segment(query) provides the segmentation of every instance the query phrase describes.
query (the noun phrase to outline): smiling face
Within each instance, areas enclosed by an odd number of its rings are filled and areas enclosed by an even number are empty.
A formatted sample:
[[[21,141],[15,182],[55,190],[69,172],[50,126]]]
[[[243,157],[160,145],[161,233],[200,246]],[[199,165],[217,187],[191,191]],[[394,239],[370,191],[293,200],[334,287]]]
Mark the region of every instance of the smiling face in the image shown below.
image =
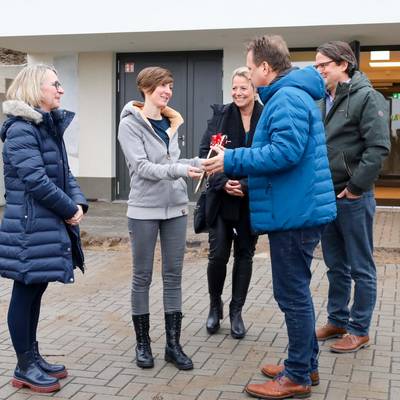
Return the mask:
[[[152,93],[150,93],[147,91],[144,92],[145,96],[145,102],[149,102],[153,104],[156,108],[158,108],[162,109],[168,105],[168,103],[172,96],[173,83],[165,83],[156,87]]]
[[[52,110],[60,107],[60,101],[64,91],[61,85],[55,72],[51,70],[47,70],[44,76],[43,80],[41,84],[41,93],[40,108],[44,111],[49,112]]]
[[[347,81],[349,78],[348,74],[345,72],[349,64],[345,61],[340,62],[339,64],[334,61],[328,57],[321,53],[317,53],[316,58],[315,67],[321,75],[324,80],[326,87],[330,92],[334,92],[338,83],[341,82]]]
[[[245,108],[254,102],[255,94],[255,90],[249,79],[243,76],[236,75],[232,81],[232,97],[233,101],[237,106],[239,108]]]

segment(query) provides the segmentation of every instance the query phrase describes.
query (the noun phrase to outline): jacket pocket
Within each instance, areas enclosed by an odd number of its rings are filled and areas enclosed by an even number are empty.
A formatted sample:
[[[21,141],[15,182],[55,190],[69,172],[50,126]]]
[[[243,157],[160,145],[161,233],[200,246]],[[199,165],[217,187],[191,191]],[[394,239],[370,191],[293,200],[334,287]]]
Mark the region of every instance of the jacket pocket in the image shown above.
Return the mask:
[[[174,206],[184,204],[188,202],[187,190],[187,186],[185,181],[183,178],[179,178],[179,179],[172,181],[172,185],[170,187],[171,194],[170,195],[170,205]]]
[[[351,170],[347,163],[346,154],[342,151],[334,149],[328,145],[328,151],[329,163],[332,175],[332,179],[335,184],[347,183],[351,176]]]
[[[342,152],[344,165],[347,173],[349,177],[352,177],[353,174],[350,167],[347,159],[346,154],[345,152]]]
[[[34,214],[33,199],[28,195],[26,195],[24,199],[24,212],[23,221],[26,234],[32,232],[33,222],[34,218]]]
[[[271,183],[269,182],[267,185],[266,191],[266,195],[267,203],[268,204],[270,208],[270,212],[272,220],[275,220],[275,211],[274,206],[275,202],[274,201],[273,188]]]

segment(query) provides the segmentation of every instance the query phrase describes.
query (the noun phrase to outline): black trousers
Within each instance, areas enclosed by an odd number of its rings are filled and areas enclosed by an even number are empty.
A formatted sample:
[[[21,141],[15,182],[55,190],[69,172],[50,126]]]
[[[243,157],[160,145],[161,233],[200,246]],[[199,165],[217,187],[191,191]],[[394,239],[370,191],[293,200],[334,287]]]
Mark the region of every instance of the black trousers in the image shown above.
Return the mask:
[[[8,325],[12,342],[16,353],[23,353],[31,349],[32,345],[36,340],[36,333],[40,314],[41,300],[44,293],[49,283],[42,283],[26,285],[15,280],[14,282],[12,293],[8,313]]]
[[[207,272],[209,292],[211,296],[220,296],[222,293],[227,271],[227,265],[230,256],[232,244],[234,248],[234,260],[232,274],[232,295],[231,306],[241,308],[244,304],[247,295],[252,273],[253,258],[258,237],[251,234],[250,222],[248,214],[242,214],[238,221],[230,221],[223,219],[219,214],[214,224],[209,230],[209,259]]]

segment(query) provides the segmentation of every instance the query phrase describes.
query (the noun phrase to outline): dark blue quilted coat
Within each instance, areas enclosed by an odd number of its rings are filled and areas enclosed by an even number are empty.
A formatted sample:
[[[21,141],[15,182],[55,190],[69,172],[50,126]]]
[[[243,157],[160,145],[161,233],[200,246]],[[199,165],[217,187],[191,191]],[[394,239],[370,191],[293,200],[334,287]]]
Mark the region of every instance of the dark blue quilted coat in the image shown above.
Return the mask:
[[[59,109],[48,113],[36,110],[21,101],[8,101],[3,104],[3,110],[8,116],[1,130],[1,138],[4,143],[3,154],[6,203],[3,219],[0,230],[0,275],[27,284],[56,281],[71,284],[74,280],[73,268],[77,266],[83,269],[84,260],[78,227],[68,225],[64,221],[72,217],[77,211],[77,204],[81,204],[84,210],[87,211],[87,202],[70,170],[63,140],[63,133],[74,117],[74,113]]]

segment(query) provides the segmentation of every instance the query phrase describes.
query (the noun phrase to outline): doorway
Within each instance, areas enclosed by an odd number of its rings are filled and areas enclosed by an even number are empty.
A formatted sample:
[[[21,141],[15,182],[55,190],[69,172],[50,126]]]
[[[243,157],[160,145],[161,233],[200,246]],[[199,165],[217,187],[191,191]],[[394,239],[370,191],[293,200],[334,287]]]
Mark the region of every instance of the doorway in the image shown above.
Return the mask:
[[[211,116],[210,105],[214,103],[222,103],[222,51],[202,51],[200,52],[137,53],[132,54],[122,53],[117,55],[117,125],[119,121],[119,116],[125,104],[132,100],[142,100],[141,96],[136,87],[136,77],[143,68],[150,66],[159,66],[169,69],[174,77],[174,84],[173,95],[169,105],[174,109],[180,112],[185,122],[179,129],[179,143],[181,150],[181,158],[191,158],[197,156],[201,138],[207,127],[207,121]],[[115,198],[123,200],[128,199],[130,178],[123,154],[117,141],[116,149],[117,153],[117,181]],[[188,192],[190,201],[195,201],[198,195],[193,193],[196,182],[188,180]]]

